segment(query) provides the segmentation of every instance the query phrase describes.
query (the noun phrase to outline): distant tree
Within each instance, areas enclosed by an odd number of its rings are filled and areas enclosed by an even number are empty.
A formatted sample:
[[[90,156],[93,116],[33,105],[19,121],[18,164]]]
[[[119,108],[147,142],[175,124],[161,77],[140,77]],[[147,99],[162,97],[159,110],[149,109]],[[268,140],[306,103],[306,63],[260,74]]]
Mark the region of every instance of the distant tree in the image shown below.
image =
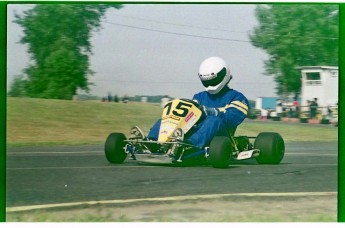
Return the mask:
[[[76,93],[77,89],[88,91],[89,87],[88,76],[94,74],[90,68],[89,57],[92,53],[92,47],[90,40],[93,31],[98,31],[100,27],[100,21],[107,9],[112,8],[120,9],[122,5],[114,4],[38,4],[32,9],[25,11],[23,16],[16,15],[15,22],[22,26],[24,30],[24,35],[20,42],[24,44],[28,44],[28,51],[31,57],[32,64],[23,71],[28,76],[26,90],[28,96],[33,97],[63,99],[71,99]]]
[[[17,97],[23,97],[27,95],[26,93],[27,81],[28,80],[25,80],[23,75],[20,75],[15,77],[13,83],[11,85],[10,89],[8,93],[8,96]]]
[[[274,76],[277,83],[277,93],[280,95],[292,93],[299,94],[301,87],[300,72],[295,69],[300,66],[323,65],[327,65],[338,66],[338,58],[339,10],[337,4],[277,4],[267,5],[265,4],[256,6],[256,16],[260,24],[255,28],[253,33],[250,37],[251,43],[255,46],[264,50],[268,53],[269,58],[265,63],[265,74]]]

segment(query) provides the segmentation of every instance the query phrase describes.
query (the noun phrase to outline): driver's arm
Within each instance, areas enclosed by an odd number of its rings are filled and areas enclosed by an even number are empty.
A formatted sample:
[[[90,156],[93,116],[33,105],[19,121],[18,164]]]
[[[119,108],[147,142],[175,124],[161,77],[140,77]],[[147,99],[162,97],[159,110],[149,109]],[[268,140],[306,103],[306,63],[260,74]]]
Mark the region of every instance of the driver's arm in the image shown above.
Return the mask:
[[[234,128],[241,124],[246,117],[248,113],[248,108],[249,106],[247,98],[242,94],[238,93],[234,98],[233,100],[229,102],[229,104],[224,107],[220,108],[219,107],[219,112],[218,116],[223,119],[224,122],[227,128]]]
[[[227,128],[236,128],[246,117],[248,113],[248,101],[246,97],[241,93],[237,93],[229,103],[223,107],[216,108],[203,106],[204,112],[209,116],[216,116],[220,117],[223,121]],[[197,96],[193,96],[193,100],[198,102],[199,103],[200,103]]]

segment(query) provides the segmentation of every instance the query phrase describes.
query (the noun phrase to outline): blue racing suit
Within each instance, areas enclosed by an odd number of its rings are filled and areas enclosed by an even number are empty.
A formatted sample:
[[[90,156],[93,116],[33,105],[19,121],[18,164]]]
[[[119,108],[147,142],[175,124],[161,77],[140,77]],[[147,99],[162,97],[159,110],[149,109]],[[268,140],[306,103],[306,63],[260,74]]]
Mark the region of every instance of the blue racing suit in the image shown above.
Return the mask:
[[[199,124],[195,126],[191,135],[186,139],[195,146],[204,147],[209,145],[214,136],[226,136],[233,135],[238,125],[246,118],[248,111],[248,100],[243,94],[226,86],[217,94],[213,95],[205,91],[198,93],[193,96],[193,100],[199,103],[199,105],[205,106],[208,108],[215,108],[217,111],[217,115],[209,115]],[[160,120],[158,120],[151,129],[148,135],[148,138],[156,140],[158,139],[160,124]]]

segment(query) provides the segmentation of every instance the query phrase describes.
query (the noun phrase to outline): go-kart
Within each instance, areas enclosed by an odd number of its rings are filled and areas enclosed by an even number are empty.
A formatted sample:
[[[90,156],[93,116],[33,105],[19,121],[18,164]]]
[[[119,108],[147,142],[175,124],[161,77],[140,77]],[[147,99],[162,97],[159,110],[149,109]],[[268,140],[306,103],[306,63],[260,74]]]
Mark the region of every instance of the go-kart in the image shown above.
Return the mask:
[[[284,141],[280,134],[273,132],[260,132],[257,137],[241,136],[235,136],[229,133],[229,136],[215,136],[209,145],[203,148],[193,145],[183,138],[192,132],[196,125],[203,121],[206,115],[201,106],[197,103],[191,100],[183,99],[176,99],[169,102],[164,106],[160,126],[158,140],[153,140],[145,137],[141,129],[135,126],[130,131],[130,137],[127,139],[124,133],[111,133],[107,138],[105,144],[105,154],[106,158],[110,163],[119,164],[124,162],[129,155],[132,160],[143,162],[173,164],[189,164],[198,163],[203,164],[207,163],[216,168],[225,168],[235,161],[250,159],[254,158],[259,164],[279,164],[284,157],[285,147]]]

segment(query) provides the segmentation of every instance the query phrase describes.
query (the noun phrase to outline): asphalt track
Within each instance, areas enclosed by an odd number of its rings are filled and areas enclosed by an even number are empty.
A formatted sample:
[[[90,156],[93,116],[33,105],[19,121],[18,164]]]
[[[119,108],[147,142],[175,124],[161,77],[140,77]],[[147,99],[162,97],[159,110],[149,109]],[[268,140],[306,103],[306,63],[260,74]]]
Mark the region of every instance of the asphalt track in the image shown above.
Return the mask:
[[[281,165],[258,165],[253,159],[233,165],[226,169],[216,169],[209,166],[179,167],[141,164],[133,161],[128,161],[120,165],[109,164],[105,158],[102,145],[9,148],[7,152],[6,182],[7,211],[13,211],[27,210],[31,208],[58,207],[64,205],[77,205],[81,203],[123,202],[162,199],[187,199],[191,197],[214,197],[218,195],[255,194],[279,195],[300,194],[309,195],[336,194],[337,190],[338,160],[338,146],[336,142],[287,142],[286,147],[286,153]]]

